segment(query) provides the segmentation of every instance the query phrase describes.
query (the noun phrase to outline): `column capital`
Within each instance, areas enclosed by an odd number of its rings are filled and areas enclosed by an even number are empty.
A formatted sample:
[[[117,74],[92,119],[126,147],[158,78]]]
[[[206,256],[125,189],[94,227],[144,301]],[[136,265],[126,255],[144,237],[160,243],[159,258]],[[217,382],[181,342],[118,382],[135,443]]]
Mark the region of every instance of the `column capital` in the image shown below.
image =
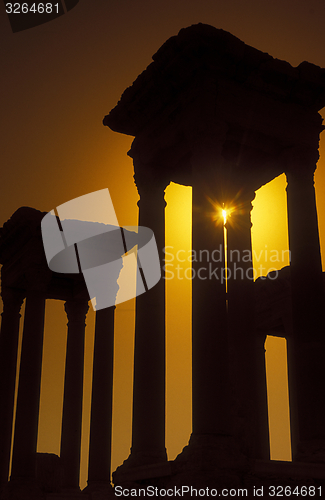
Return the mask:
[[[250,218],[253,207],[252,202],[255,197],[256,192],[252,190],[248,190],[242,191],[239,190],[231,196],[230,199],[225,202],[225,208],[229,210],[229,215],[227,218],[226,227],[227,229],[231,228],[236,229],[243,228],[247,228],[247,229],[252,227],[251,219]]]
[[[296,171],[292,170],[286,172],[286,176],[287,182],[286,191],[293,187],[303,192],[310,189],[310,188],[314,189],[315,182],[314,178],[315,170],[301,169],[302,170],[297,169]]]
[[[88,300],[84,299],[76,299],[72,298],[67,300],[64,305],[64,308],[66,312],[68,320],[68,324],[71,323],[85,323],[87,313],[89,309],[89,305]]]
[[[147,196],[145,197],[155,198],[158,193],[163,193],[170,182],[170,179],[163,164],[158,161],[154,163],[153,162],[147,163],[143,162],[136,151],[131,150],[128,154],[132,157],[134,168],[134,180],[140,197]]]
[[[3,302],[4,310],[3,314],[8,311],[11,311],[15,313],[19,314],[24,299],[26,295],[24,291],[19,289],[15,289],[8,287],[1,287],[1,294],[2,300]]]
[[[148,174],[140,173],[134,173],[134,179],[140,198],[140,203],[142,199],[154,200],[159,203],[159,200],[164,199],[165,190],[169,183],[169,180],[164,179],[159,176],[155,176],[153,173],[148,171]],[[165,206],[166,206],[166,202],[164,200]]]
[[[238,187],[229,194],[232,196],[231,201],[235,206],[237,205],[242,207],[247,210],[247,209],[251,210],[252,208],[252,201],[255,199],[256,193],[253,189],[250,189],[247,187],[244,189],[239,186],[236,186]]]
[[[317,163],[319,159],[319,153],[318,149],[305,145],[300,145],[285,149],[280,155],[280,160],[282,163],[287,177],[291,178],[292,176],[297,178],[305,174],[313,175],[316,169]]]

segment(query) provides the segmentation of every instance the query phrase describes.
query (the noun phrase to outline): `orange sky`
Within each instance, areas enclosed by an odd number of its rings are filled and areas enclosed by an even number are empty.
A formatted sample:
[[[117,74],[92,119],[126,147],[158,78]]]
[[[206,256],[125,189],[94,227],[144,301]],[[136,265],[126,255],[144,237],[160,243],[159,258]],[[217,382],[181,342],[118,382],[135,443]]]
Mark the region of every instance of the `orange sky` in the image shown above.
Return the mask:
[[[133,164],[126,154],[133,138],[114,133],[102,125],[102,119],[117,102],[122,92],[151,61],[151,57],[166,39],[188,25],[201,22],[229,31],[248,44],[297,66],[303,59],[325,68],[325,4],[323,0],[246,0],[158,0],[80,0],[78,5],[63,17],[39,27],[13,34],[5,14],[4,5],[0,5],[1,124],[0,145],[2,160],[0,226],[4,223],[18,207],[26,205],[46,212],[71,199],[93,191],[109,187],[120,225],[137,225],[137,192],[133,182]],[[167,390],[167,445],[170,459],[186,445],[190,430],[190,282],[175,282],[168,284],[167,307]],[[39,450],[58,453],[59,447],[66,327],[63,304],[52,303],[47,307],[39,443]],[[113,459],[113,469],[127,457],[130,441],[132,383],[134,303],[130,302],[118,306],[116,317]],[[285,205],[285,179],[281,177],[257,193],[252,214],[253,224],[253,245],[256,250],[287,248]],[[190,223],[189,217],[180,238],[175,214],[190,205],[189,188],[183,188],[175,197],[175,186],[167,189],[167,237],[170,245],[189,245]],[[87,432],[89,409],[94,314],[90,311],[87,322],[85,380],[85,410],[82,484],[85,484]],[[315,174],[321,240],[325,249],[325,201],[322,195],[325,179],[324,151]],[[282,364],[276,360],[283,352],[284,345],[278,347],[268,367],[273,372],[275,387]],[[272,458],[289,458],[284,444]],[[185,295],[176,312],[174,296]],[[279,408],[285,411],[285,394]],[[274,346],[271,339],[269,345],[270,354]],[[277,443],[284,442],[281,434]],[[325,149],[324,139],[320,151]],[[281,429],[277,422],[273,427]]]

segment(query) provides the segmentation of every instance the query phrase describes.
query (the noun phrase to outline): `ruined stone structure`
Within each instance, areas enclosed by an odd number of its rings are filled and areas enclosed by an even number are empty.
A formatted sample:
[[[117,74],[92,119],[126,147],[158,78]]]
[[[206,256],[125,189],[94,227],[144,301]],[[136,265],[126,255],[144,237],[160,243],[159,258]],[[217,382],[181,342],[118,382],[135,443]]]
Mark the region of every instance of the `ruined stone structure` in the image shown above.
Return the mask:
[[[291,254],[290,272],[284,270],[271,291],[266,282],[253,284],[250,261],[227,262],[232,274],[227,284],[217,279],[199,279],[197,270],[193,283],[193,428],[189,443],[175,461],[168,463],[165,445],[165,283],[163,279],[148,292],[137,297],[136,312],[132,446],[130,456],[115,473],[114,484],[173,486],[188,484],[199,487],[250,487],[262,485],[324,485],[325,437],[325,393],[323,389],[325,376],[324,296],[313,176],[318,158],[319,136],[324,127],[318,111],[325,106],[325,70],[305,62],[295,68],[247,45],[228,33],[201,24],[185,29],[167,41],[153,57],[153,62],[123,94],[120,101],[103,122],[113,130],[136,137],[128,154],[134,160],[135,180],[139,193],[139,224],[154,230],[159,252],[165,247],[164,190],[171,181],[193,187],[193,249],[213,251],[224,246],[223,224],[215,221],[215,207],[232,209],[232,218],[227,224],[227,250],[238,250],[240,255],[251,250],[251,204],[256,190],[283,172],[287,175],[289,242]],[[8,479],[20,307],[26,295],[26,303],[10,484],[25,492],[20,498],[37,498],[36,490],[27,496],[36,475],[36,459],[46,470],[45,459],[36,454],[45,301],[49,298],[64,300],[69,322],[62,427],[61,460],[64,473],[63,482],[48,498],[65,499],[64,489],[78,493],[84,325],[89,302],[81,276],[56,275],[47,269],[40,236],[41,212],[20,208],[3,227],[0,241],[3,311],[0,341],[0,367],[1,429],[0,456],[1,482],[6,485]],[[114,308],[97,312],[90,444],[89,487],[82,498],[109,498],[112,362]],[[270,463],[269,452],[264,346],[265,337],[270,331],[265,322],[265,311],[277,309],[272,331],[287,336],[293,463]],[[279,287],[287,298],[288,306],[280,310],[276,303]],[[98,484],[104,485],[104,497],[91,496]]]
[[[3,308],[0,341],[0,474],[1,498],[10,498],[18,500],[44,498],[47,493],[52,500],[66,498],[62,492],[66,491],[70,499],[77,498],[79,491],[84,353],[85,320],[89,306],[89,297],[83,276],[79,274],[58,274],[49,270],[44,253],[40,223],[45,214],[30,208],[24,207],[17,210],[0,231],[1,290]],[[64,300],[68,323],[60,459],[54,455],[36,454],[38,426],[45,308],[47,299]],[[114,306],[96,312],[92,399],[88,478],[88,492],[96,491],[99,484],[104,492],[110,489],[113,354]],[[13,446],[12,464],[9,488],[7,482],[8,478],[12,431],[20,312],[21,304],[26,297]]]
[[[256,190],[282,173],[287,175],[288,224],[291,259],[290,269],[292,288],[292,335],[288,340],[288,361],[293,459],[298,462],[325,462],[325,394],[322,388],[325,376],[323,303],[324,295],[314,185],[314,173],[318,159],[319,135],[324,128],[318,111],[325,106],[325,70],[304,61],[297,68],[248,46],[228,33],[207,25],[198,24],[182,30],[159,49],[149,66],[123,94],[118,104],[103,120],[114,131],[135,136],[129,155],[133,158],[136,184],[140,195],[139,208],[140,223],[154,229],[159,248],[164,248],[164,190],[171,181],[193,187],[193,249],[211,251],[224,245],[223,226],[214,221],[215,206],[232,209],[231,224],[227,223],[227,250],[239,250],[240,254],[251,249],[251,204]],[[255,335],[253,282],[249,273],[253,263],[240,261],[244,277],[236,280],[236,263],[230,262],[231,277],[227,287],[219,280],[193,278],[193,430],[189,444],[174,463],[187,463],[192,475],[200,468],[207,471],[213,462],[216,485],[226,472],[233,482],[244,474],[245,464],[269,459],[263,335]],[[166,461],[165,440],[165,353],[164,348],[165,292],[163,279],[155,288],[137,301],[132,446],[130,457],[115,474],[115,480],[123,482],[129,478],[144,478],[146,473],[141,466],[150,464],[151,468]]]

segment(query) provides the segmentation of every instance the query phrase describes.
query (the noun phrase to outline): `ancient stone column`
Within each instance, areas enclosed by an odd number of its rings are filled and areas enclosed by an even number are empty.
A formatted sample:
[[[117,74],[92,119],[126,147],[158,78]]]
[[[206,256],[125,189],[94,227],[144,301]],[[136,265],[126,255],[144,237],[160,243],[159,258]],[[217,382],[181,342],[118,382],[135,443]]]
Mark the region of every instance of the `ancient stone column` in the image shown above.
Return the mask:
[[[256,193],[243,192],[241,197],[232,196],[234,206],[230,215],[227,219],[227,254],[229,274],[227,282],[228,310],[228,320],[231,349],[233,383],[235,398],[236,418],[235,422],[243,453],[248,456],[261,459],[269,459],[269,447],[267,401],[265,378],[265,364],[264,343],[258,340],[255,332],[254,315],[254,291],[253,286],[254,280],[251,239],[251,223],[250,214],[252,207],[251,202]]]
[[[325,350],[324,293],[314,184],[314,169],[318,156],[318,152],[312,153],[305,151],[293,151],[288,161],[287,174],[288,231],[289,235],[293,325],[293,336],[288,341],[288,369],[290,402],[291,410],[292,446],[294,459],[305,461],[325,461],[325,430],[324,426],[325,406],[324,384],[325,380]],[[318,443],[321,439],[323,444]]]
[[[45,297],[44,292],[36,290],[28,290],[26,298],[25,314],[19,378],[14,439],[11,480],[26,479],[34,479],[36,471],[35,466],[37,443],[41,377],[44,326],[45,306]]]
[[[153,179],[150,173],[146,179],[144,173],[140,176],[135,165],[135,179],[140,196],[139,207],[139,225],[147,227],[153,230],[156,240],[162,267],[162,278],[154,287],[137,297],[136,302],[135,344],[134,363],[133,414],[131,459],[136,464],[147,464],[166,460],[165,437],[165,284],[163,267],[164,263],[165,231],[165,209],[164,190],[166,186],[159,178]]]
[[[80,300],[70,299],[65,302],[65,309],[68,319],[68,327],[66,357],[63,409],[62,420],[61,447],[60,454],[64,470],[64,475],[63,484],[65,488],[74,489],[79,489],[82,418],[83,386],[84,358],[85,324],[86,315],[89,308],[87,299]]]
[[[258,335],[255,330],[255,364],[256,374],[255,378],[256,386],[256,399],[258,423],[256,430],[256,457],[265,460],[270,460],[270,442],[268,410],[267,382],[266,371],[266,348],[265,350],[266,335],[258,333]]]
[[[7,482],[8,478],[9,470],[13,415],[15,386],[16,377],[17,355],[21,306],[25,295],[19,290],[12,289],[7,287],[2,287],[1,295],[3,302],[3,307],[0,338],[0,442],[0,483]]]
[[[230,417],[229,356],[226,309],[226,279],[224,269],[225,260],[224,249],[224,224],[221,209],[217,211],[216,201],[218,197],[209,196],[211,187],[207,171],[205,180],[194,174],[193,185],[192,242],[194,257],[193,266],[192,300],[192,396],[193,430],[191,444],[208,435],[211,443],[212,436],[230,436],[232,430]]]
[[[112,425],[112,400],[113,378],[114,333],[114,320],[115,306],[96,311],[94,355],[93,369],[92,392],[90,433],[89,452],[88,481],[89,487],[101,485],[110,485],[111,467],[111,447]]]

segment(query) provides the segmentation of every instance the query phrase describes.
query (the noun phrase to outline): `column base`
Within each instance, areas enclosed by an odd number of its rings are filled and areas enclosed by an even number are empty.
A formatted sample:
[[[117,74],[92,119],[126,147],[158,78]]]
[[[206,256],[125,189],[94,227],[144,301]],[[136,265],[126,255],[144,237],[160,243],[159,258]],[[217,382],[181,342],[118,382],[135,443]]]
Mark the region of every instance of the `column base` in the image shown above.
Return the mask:
[[[3,500],[43,500],[44,495],[36,480],[34,479],[30,479],[18,478],[8,482],[8,485],[1,490],[1,494],[0,499]]]
[[[46,494],[45,499],[46,500],[88,500],[88,496],[79,491],[79,493],[72,493],[74,492],[66,493],[52,493]]]
[[[105,481],[94,481],[87,485],[87,487],[82,491],[83,495],[88,495],[89,500],[106,500],[111,498],[115,498],[114,490],[112,486],[109,482]]]
[[[249,460],[242,454],[237,446],[233,437],[229,435],[214,435],[206,434],[202,435],[192,434],[190,438],[189,443],[177,457],[174,462],[175,472],[182,472],[188,475],[189,480],[193,471],[200,471],[208,476],[212,474],[215,481],[219,478],[222,484],[237,484],[241,475],[249,470],[250,466]]]
[[[9,497],[9,482],[2,482],[0,485],[0,500],[7,500]]]
[[[314,463],[318,463],[325,464],[325,440],[323,439],[321,440],[316,440],[304,441],[299,443],[297,451],[293,459],[294,462]]]
[[[159,469],[164,467],[168,464],[167,459],[167,454],[166,449],[162,452],[152,452],[148,451],[142,452],[139,451],[135,452],[131,448],[131,452],[128,458],[124,461],[122,465],[118,467],[112,475],[113,479],[113,482],[115,485],[125,481],[132,477],[132,480],[135,476],[142,475],[142,471],[147,471],[152,469],[156,471],[156,470],[159,476]]]
[[[137,490],[151,486],[164,489],[172,489],[176,491],[175,495],[178,496],[181,489],[187,485],[191,485],[196,489],[231,488],[240,488],[243,484],[243,478],[252,470],[252,464],[240,453],[232,436],[216,435],[192,435],[189,443],[177,457],[174,461],[156,463],[148,465],[136,466],[123,470],[124,463],[113,475],[114,484],[129,490]],[[184,499],[191,495],[183,495]]]
[[[67,496],[73,496],[80,495],[81,493],[80,487],[64,487],[60,490],[60,494],[61,493]]]
[[[138,467],[130,468],[129,473],[116,484],[118,496],[123,496],[123,488],[128,496],[143,496],[143,490],[150,488],[149,492],[156,492],[154,496],[159,496],[159,489],[163,490],[162,496],[171,496],[174,491],[174,497],[190,498],[208,495],[201,493],[208,491],[212,493],[207,496],[220,496],[223,488],[228,489],[228,496],[243,496],[249,500],[254,500],[258,498],[269,498],[274,492],[274,488],[278,488],[278,492],[284,492],[285,487],[300,493],[296,498],[304,498],[309,495],[318,496],[325,484],[325,472],[323,464],[295,462],[249,460],[239,454],[230,436],[205,436],[192,436],[190,443],[174,461]]]

